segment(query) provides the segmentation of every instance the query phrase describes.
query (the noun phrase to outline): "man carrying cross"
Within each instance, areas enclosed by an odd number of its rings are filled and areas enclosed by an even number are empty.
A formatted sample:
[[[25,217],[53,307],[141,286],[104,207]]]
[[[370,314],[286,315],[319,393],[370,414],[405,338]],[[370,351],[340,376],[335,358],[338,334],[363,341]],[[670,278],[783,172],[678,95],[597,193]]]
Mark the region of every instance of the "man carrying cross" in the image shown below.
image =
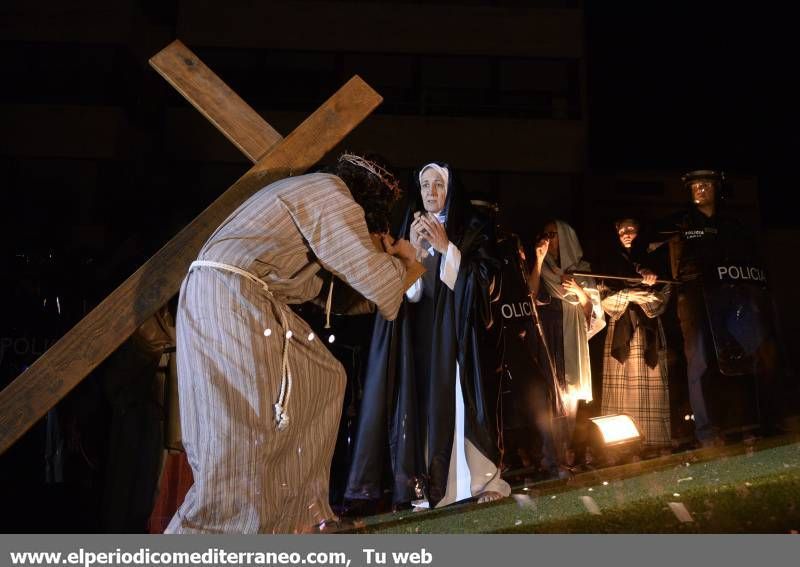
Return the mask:
[[[277,533],[309,531],[334,517],[328,502],[329,472],[346,381],[342,366],[289,306],[319,297],[323,287],[321,267],[340,278],[389,319],[394,319],[402,301],[406,268],[414,262],[415,252],[406,239],[393,242],[384,235],[385,253],[376,251],[368,234],[387,231],[389,209],[399,196],[397,179],[377,163],[345,153],[329,173],[318,173],[283,179],[260,190],[232,213],[203,246],[182,285],[177,320],[177,352],[183,440],[195,482],[167,529],[167,533]]]

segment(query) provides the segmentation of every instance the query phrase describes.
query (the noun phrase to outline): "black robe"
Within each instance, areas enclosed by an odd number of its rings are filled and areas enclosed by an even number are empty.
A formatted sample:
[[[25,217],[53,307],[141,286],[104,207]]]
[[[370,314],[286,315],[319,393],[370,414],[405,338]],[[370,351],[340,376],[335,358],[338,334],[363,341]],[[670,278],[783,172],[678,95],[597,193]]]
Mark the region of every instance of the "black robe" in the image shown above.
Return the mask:
[[[387,446],[393,483],[393,502],[403,503],[422,498],[424,490],[432,508],[445,496],[455,424],[455,392],[456,360],[459,366],[465,410],[465,437],[491,461],[498,463],[497,426],[494,414],[497,391],[487,395],[484,376],[491,361],[481,360],[479,345],[480,335],[491,323],[489,291],[500,264],[493,254],[493,225],[471,206],[454,184],[451,172],[446,203],[447,219],[445,225],[449,238],[461,251],[461,261],[454,290],[450,290],[439,278],[441,256],[437,254],[424,283],[433,286],[432,293],[416,305],[405,300],[395,321],[376,316],[368,360],[357,435],[346,495],[349,500],[376,499],[381,497]],[[424,211],[418,194],[407,210],[400,233],[407,239],[414,211]],[[428,332],[421,336],[419,317],[425,317]],[[425,457],[427,435],[427,468]]]
[[[637,327],[644,329],[644,358],[649,368],[655,368],[659,361],[659,349],[665,348],[660,339],[658,319],[648,317],[640,306],[631,302],[625,312],[615,323],[610,354],[622,365],[626,362],[630,353],[630,342]],[[613,292],[629,288],[650,291],[654,289],[634,282],[642,277],[637,270],[641,267],[649,268],[650,262],[640,244],[635,241],[630,249],[626,249],[615,234],[613,252],[607,255],[599,265],[600,273],[621,277],[629,277],[631,281],[607,279],[603,281],[603,286]]]

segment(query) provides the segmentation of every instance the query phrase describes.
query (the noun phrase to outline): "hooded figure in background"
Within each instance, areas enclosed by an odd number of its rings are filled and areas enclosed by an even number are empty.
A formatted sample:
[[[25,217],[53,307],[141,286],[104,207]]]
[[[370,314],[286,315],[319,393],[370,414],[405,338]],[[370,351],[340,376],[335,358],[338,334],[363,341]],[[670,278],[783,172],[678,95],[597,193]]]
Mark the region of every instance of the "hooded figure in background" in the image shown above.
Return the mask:
[[[351,500],[378,500],[381,496],[387,446],[389,451],[394,504],[405,504],[427,498],[432,508],[475,496],[480,501],[489,501],[510,495],[510,486],[500,478],[496,420],[493,413],[499,392],[485,381],[493,362],[481,360],[478,346],[481,333],[492,324],[489,297],[500,264],[493,254],[493,224],[472,207],[454,182],[452,170],[445,164],[431,163],[422,168],[418,176],[420,188],[405,214],[400,233],[410,238],[428,272],[407,292],[396,321],[377,316],[367,366],[355,452],[350,472],[346,497]]]
[[[564,221],[555,220],[546,224],[536,243],[535,263],[529,277],[529,286],[538,306],[545,337],[555,366],[560,390],[557,394],[560,399],[550,434],[545,434],[546,458],[552,468],[554,458],[568,465],[575,456],[571,448],[579,401],[592,402],[592,380],[588,340],[605,327],[605,320],[597,285],[593,278],[572,276],[572,272],[588,272],[591,265],[583,259],[583,251],[574,229]]]
[[[604,347],[601,415],[624,413],[633,417],[643,433],[645,449],[651,452],[671,447],[670,410],[666,340],[660,317],[666,309],[671,293],[670,283],[654,288],[657,275],[638,261],[650,261],[635,244],[639,231],[638,220],[628,217],[616,221],[617,242],[616,249],[605,261],[602,271],[607,274],[631,278],[631,281],[607,279],[600,283],[602,306],[608,318],[608,330]],[[642,283],[631,283],[639,279]]]

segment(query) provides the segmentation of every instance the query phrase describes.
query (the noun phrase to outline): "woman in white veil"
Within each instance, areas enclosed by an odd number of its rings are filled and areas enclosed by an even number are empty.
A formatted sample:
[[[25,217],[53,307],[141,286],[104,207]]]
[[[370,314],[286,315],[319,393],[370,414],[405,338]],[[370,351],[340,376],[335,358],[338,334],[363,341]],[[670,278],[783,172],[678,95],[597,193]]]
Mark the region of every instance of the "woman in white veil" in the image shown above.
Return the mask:
[[[591,265],[583,259],[583,251],[574,229],[564,221],[554,220],[546,224],[543,232],[536,244],[535,263],[529,277],[529,286],[537,303],[549,349],[557,374],[555,384],[556,407],[563,409],[563,415],[553,421],[550,441],[560,462],[568,461],[567,455],[574,430],[579,400],[590,402],[592,397],[591,369],[588,340],[605,327],[605,320],[599,292],[593,278],[574,277],[571,273],[589,271]]]

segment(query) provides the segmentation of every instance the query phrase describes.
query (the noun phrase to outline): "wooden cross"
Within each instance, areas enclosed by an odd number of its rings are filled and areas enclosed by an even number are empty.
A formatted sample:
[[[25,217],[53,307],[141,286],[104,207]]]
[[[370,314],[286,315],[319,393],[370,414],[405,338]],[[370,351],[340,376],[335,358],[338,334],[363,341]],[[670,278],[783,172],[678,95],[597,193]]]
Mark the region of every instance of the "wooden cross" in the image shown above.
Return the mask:
[[[112,353],[145,321],[178,292],[181,282],[204,242],[229,214],[254,193],[273,181],[306,171],[336,145],[380,104],[382,98],[356,75],[284,139],[177,39],[152,58],[150,64],[254,163],[253,167],[217,199],[0,393],[0,455],[6,450],[95,368]]]

